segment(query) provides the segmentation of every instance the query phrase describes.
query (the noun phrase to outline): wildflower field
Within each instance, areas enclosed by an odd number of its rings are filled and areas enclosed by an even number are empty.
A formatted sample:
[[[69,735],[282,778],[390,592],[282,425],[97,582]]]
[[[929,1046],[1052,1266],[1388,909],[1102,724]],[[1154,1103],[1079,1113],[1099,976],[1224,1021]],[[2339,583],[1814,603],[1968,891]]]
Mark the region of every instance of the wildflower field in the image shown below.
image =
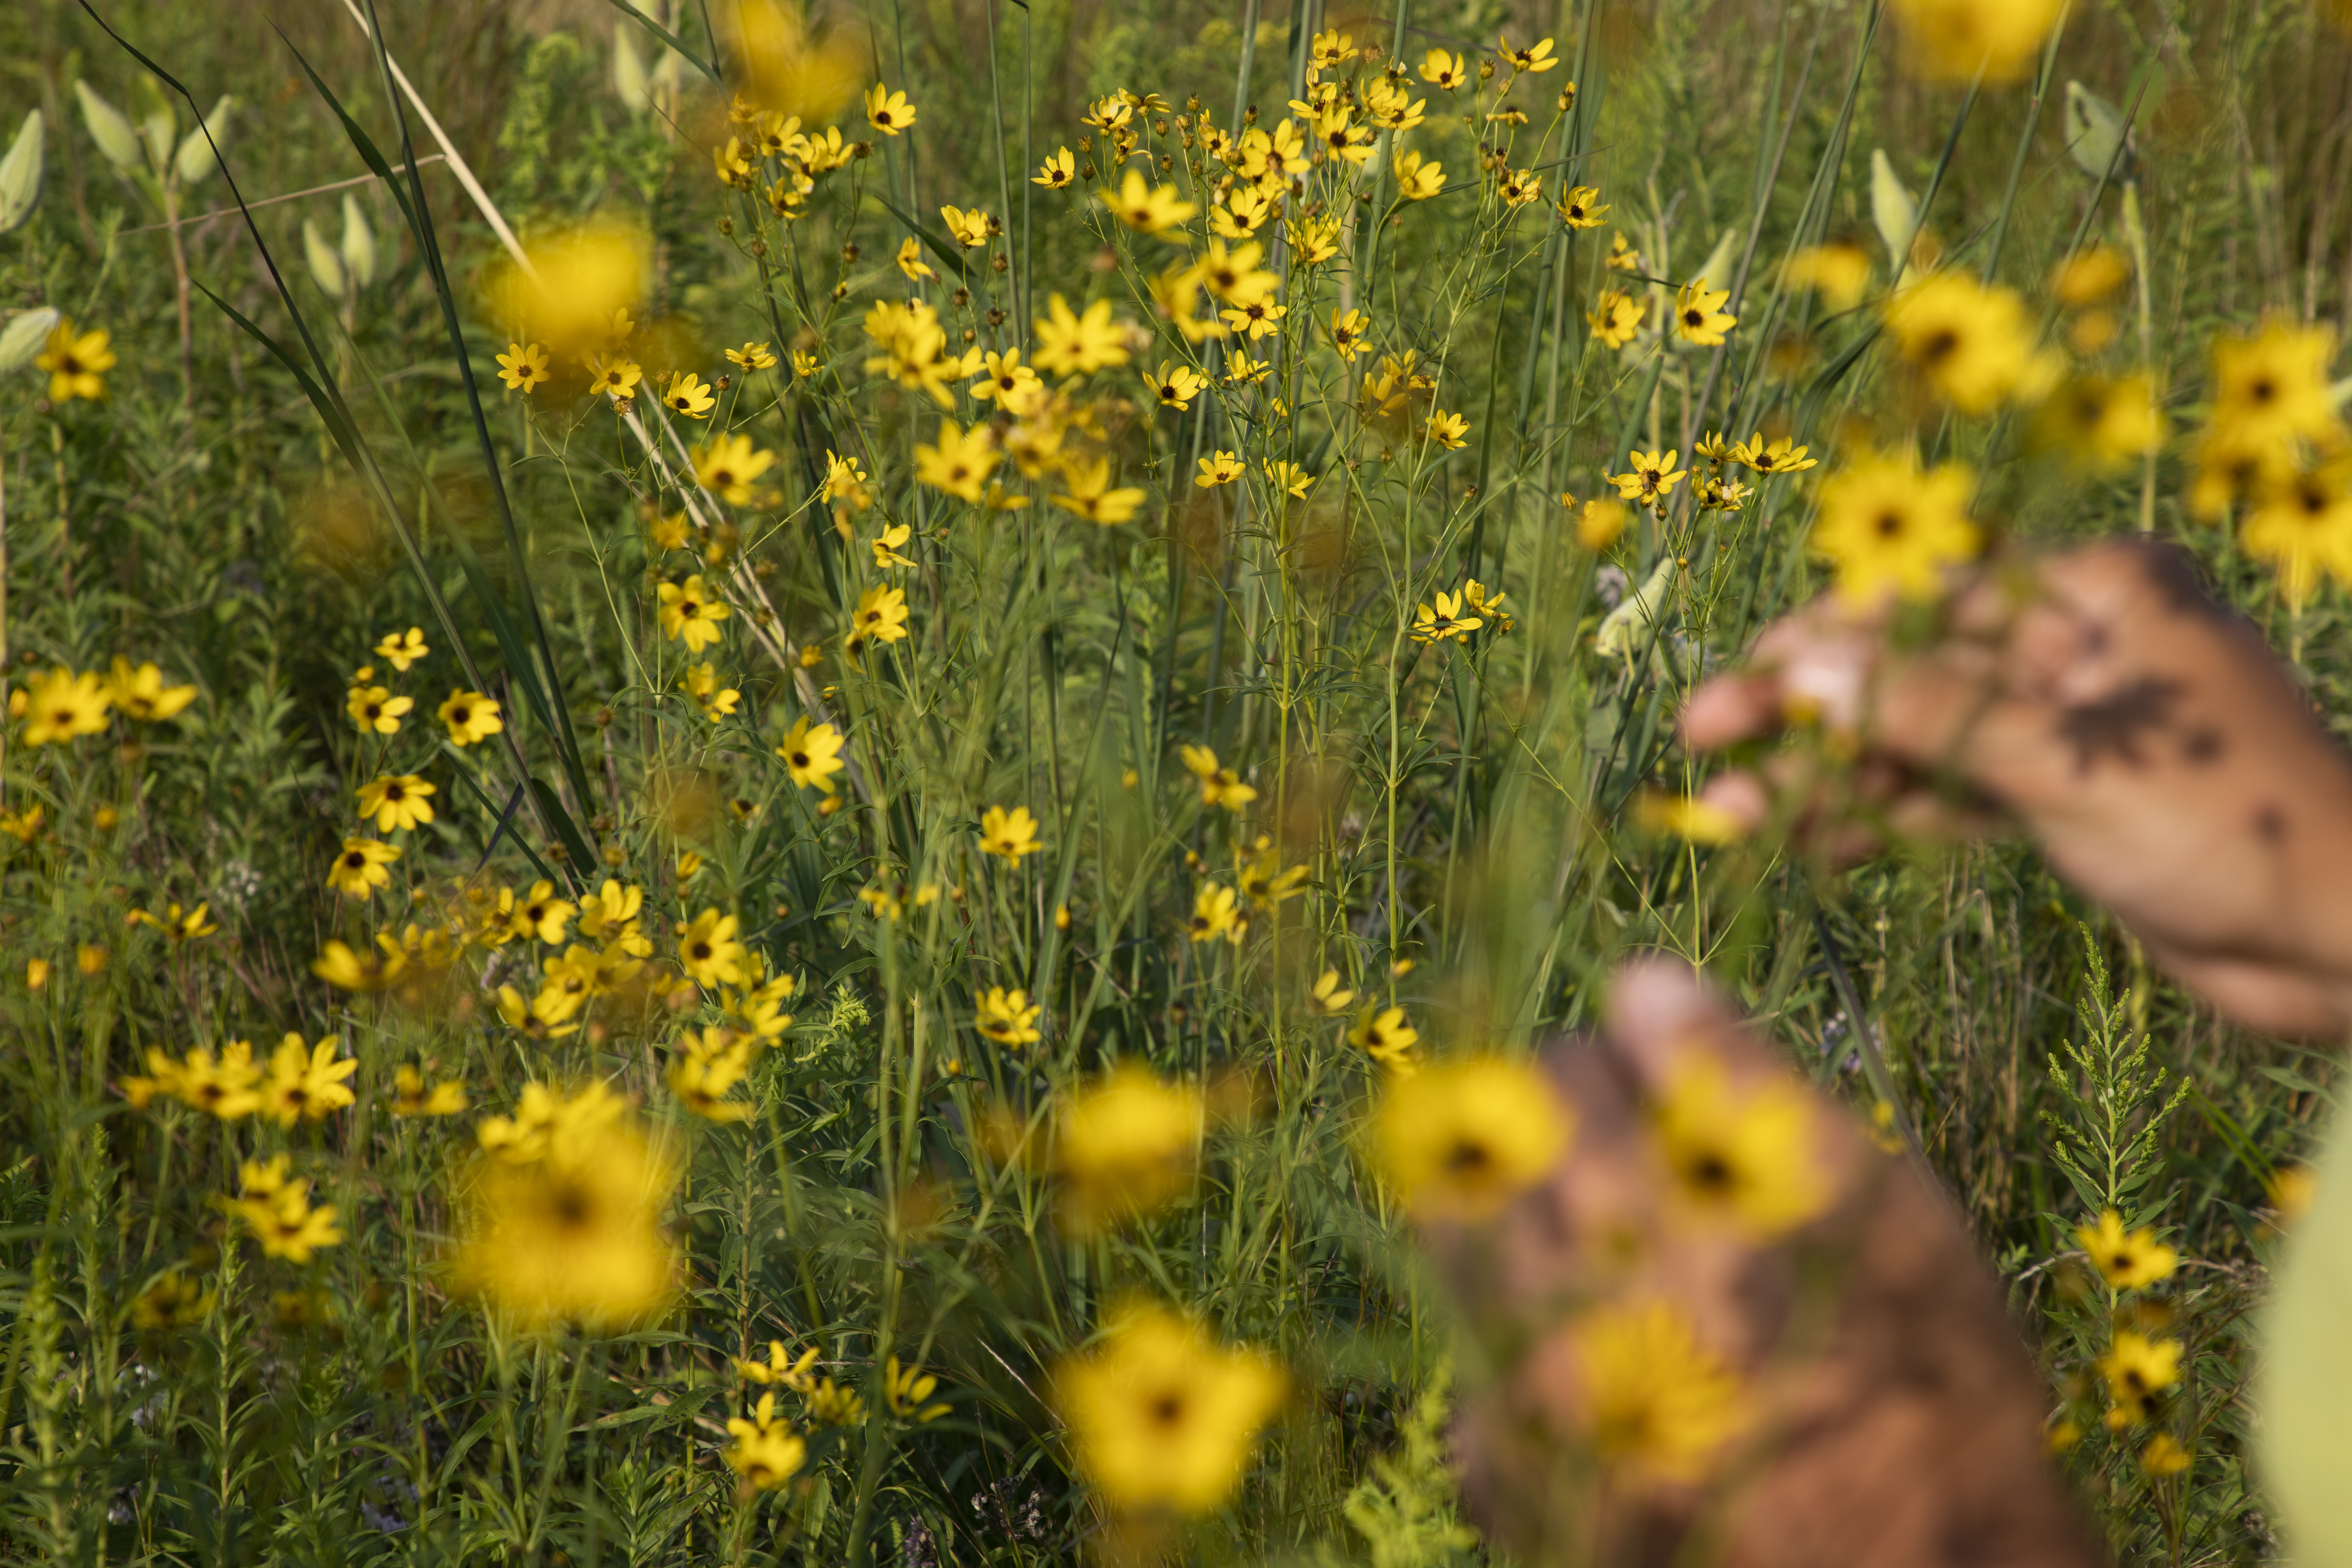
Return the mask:
[[[545,0],[23,1],[0,14],[0,1555],[74,1563],[1500,1563],[1461,1492],[1460,1402],[1521,1376],[1528,1345],[1423,1246],[1472,1238],[1588,1131],[1533,1054],[1599,1018],[1609,975],[1637,953],[1688,960],[1874,1145],[1930,1173],[1999,1282],[2043,1400],[2035,1443],[2115,1563],[2255,1563],[2283,1554],[2251,1448],[2259,1310],[2333,1101],[2334,1056],[2227,1025],[2014,839],[1928,840],[1856,783],[1832,830],[1727,803],[1676,716],[1768,624],[1822,594],[1925,637],[1954,571],[2030,546],[2147,534],[2173,542],[2293,666],[2331,730],[2351,727],[2352,447],[2340,328],[2352,309],[2352,17],[2311,0]],[[1554,1434],[1580,1505],[1717,1479],[1749,1433],[1750,1384],[1673,1305],[1570,1302],[1592,1420]],[[1693,1069],[1642,1121],[1677,1225],[1770,1242],[1822,1213],[1822,1100]],[[1780,757],[1839,777],[1841,733],[1803,727]],[[1604,1530],[1557,1562],[1714,1562],[1618,1552]]]

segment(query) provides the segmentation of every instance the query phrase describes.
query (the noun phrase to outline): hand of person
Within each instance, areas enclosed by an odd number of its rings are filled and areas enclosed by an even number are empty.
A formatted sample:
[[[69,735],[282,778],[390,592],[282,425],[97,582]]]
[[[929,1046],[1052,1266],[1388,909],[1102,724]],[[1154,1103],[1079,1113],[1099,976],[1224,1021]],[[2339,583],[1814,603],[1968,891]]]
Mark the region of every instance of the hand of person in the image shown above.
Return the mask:
[[[1775,624],[1759,637],[1746,669],[1707,681],[1685,710],[1682,733],[1693,750],[1715,750],[1814,721],[1834,743],[1717,778],[1703,796],[1755,827],[1794,797],[1797,827],[1843,858],[1866,853],[1877,836],[1849,810],[1825,810],[1839,787],[1896,832],[1981,831],[2005,815],[2031,834],[2061,875],[2117,914],[2180,982],[2248,1026],[2289,1035],[2340,1035],[2352,1022],[2352,763],[2315,721],[2309,701],[2253,629],[2209,598],[2186,555],[2169,547],[2129,540],[1989,567],[1953,601],[1948,635],[1916,651],[1892,647],[1885,613],[1858,615],[1825,597]],[[1852,755],[1852,773],[1819,764],[1822,753]]]

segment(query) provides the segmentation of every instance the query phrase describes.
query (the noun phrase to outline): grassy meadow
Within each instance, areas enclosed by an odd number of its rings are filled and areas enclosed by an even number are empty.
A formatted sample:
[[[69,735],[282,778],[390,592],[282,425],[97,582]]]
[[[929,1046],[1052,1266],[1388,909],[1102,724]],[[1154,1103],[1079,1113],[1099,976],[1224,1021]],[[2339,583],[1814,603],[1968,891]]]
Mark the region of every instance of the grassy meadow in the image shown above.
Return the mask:
[[[1480,0],[1114,5],[1048,0],[91,3],[0,8],[0,1552],[72,1564],[1367,1563],[1387,1568],[1501,1560],[1464,1521],[1443,1443],[1452,1389],[1510,1364],[1458,1335],[1409,1229],[1454,1191],[1421,1158],[1456,1118],[1533,1173],[1559,1140],[1513,1090],[1535,1046],[1591,1021],[1612,967],[1645,950],[1687,957],[1764,1021],[1791,1068],[1924,1156],[1965,1213],[2048,1383],[2051,1447],[2119,1563],[2263,1562],[2278,1550],[2243,1449],[2253,1310],[2332,1094],[2335,1059],[2217,1022],[2021,845],[1906,846],[1851,867],[1726,828],[1674,732],[1680,703],[1775,616],[1825,591],[1933,598],[1939,571],[1996,543],[2148,531],[2180,543],[2286,657],[2336,729],[2352,723],[2340,327],[2352,308],[2352,33],[2311,0]],[[2160,1280],[2104,1280],[2076,1232],[2110,1209],[2175,1253]],[[2115,1392],[2121,1336],[2173,1352],[2160,1401]],[[2276,429],[2231,413],[2249,363],[2302,397]]]

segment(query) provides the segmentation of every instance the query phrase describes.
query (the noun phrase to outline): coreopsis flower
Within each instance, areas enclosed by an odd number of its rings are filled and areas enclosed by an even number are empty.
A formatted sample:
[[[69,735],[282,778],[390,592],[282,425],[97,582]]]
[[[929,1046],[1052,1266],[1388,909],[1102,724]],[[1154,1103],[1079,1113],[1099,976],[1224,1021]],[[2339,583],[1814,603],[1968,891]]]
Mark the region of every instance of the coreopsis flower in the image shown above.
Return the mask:
[[[467,1095],[461,1082],[446,1080],[428,1087],[421,1071],[415,1066],[404,1064],[394,1069],[392,1112],[400,1117],[428,1116],[436,1117],[460,1114],[467,1109]]]
[[[975,1030],[982,1036],[1003,1045],[1018,1046],[1037,1042],[1042,1037],[1034,1025],[1043,1008],[1031,1003],[1026,991],[992,986],[975,997]]]
[[[1609,269],[1637,273],[1641,268],[1641,255],[1621,230],[1613,232],[1611,250],[1604,261]]]
[[[1081,122],[1108,135],[1128,126],[1133,119],[1135,106],[1124,91],[1116,91],[1110,95],[1092,102],[1081,117]]]
[[[1710,290],[1702,277],[1678,289],[1674,319],[1675,334],[1681,340],[1696,346],[1713,346],[1724,342],[1726,334],[1737,324],[1737,317],[1720,309],[1729,298],[1729,289]]]
[[[1371,1058],[1397,1072],[1412,1074],[1413,1067],[1410,1054],[1420,1037],[1417,1030],[1407,1022],[1403,1008],[1392,1005],[1382,1010],[1371,1004],[1363,1009],[1349,1036],[1349,1042],[1366,1052]]]
[[[1215,752],[1208,747],[1186,744],[1179,747],[1180,757],[1185,768],[1199,783],[1201,804],[1204,806],[1221,806],[1236,814],[1258,796],[1254,787],[1243,782],[1237,772],[1221,764]]]
[[[672,1091],[689,1111],[709,1121],[727,1122],[748,1120],[757,1110],[751,1102],[727,1098],[733,1088],[747,1078],[752,1064],[753,1040],[719,1026],[709,1026],[699,1032],[687,1031],[672,1060],[667,1079]]]
[[[741,695],[738,689],[723,685],[713,662],[705,661],[686,667],[680,677],[679,687],[694,703],[704,719],[714,722],[734,713]]]
[[[1434,595],[1434,605],[1425,603],[1418,605],[1409,634],[1414,641],[1427,645],[1451,640],[1463,640],[1483,626],[1483,620],[1465,606],[1462,594],[1440,592]]]
[[[1963,414],[1983,415],[2012,400],[2036,401],[2046,393],[2059,373],[2060,363],[2052,354],[2034,352],[2033,332],[2021,295],[2005,286],[1985,285],[1966,275],[1945,271],[1902,290],[1886,307],[1885,321],[1902,361],[1938,395]]]
[[[2131,264],[2120,250],[2106,244],[2094,244],[2067,258],[2055,270],[2051,280],[2051,291],[2062,305],[2076,309],[2101,303],[2131,279]]]
[[[950,1406],[942,1403],[927,1403],[940,1383],[936,1376],[923,1373],[918,1365],[902,1366],[896,1356],[886,1357],[884,1384],[887,1405],[895,1415],[925,1424],[949,1413]]]
[[[967,500],[979,501],[983,484],[1000,461],[989,426],[976,423],[968,432],[960,430],[952,419],[943,419],[935,445],[918,444],[915,449],[918,478],[921,482]]]
[[[372,685],[354,685],[347,694],[347,712],[362,733],[394,734],[400,730],[402,717],[414,709],[414,700],[405,696],[395,696],[387,688]]]
[[[903,133],[912,126],[918,117],[918,110],[908,100],[904,91],[890,91],[884,83],[877,82],[868,90],[865,100],[866,113],[869,123],[885,134],[895,137]]]
[[[609,951],[642,958],[651,952],[651,942],[640,932],[638,921],[643,906],[644,889],[635,885],[625,885],[607,877],[596,890],[585,896],[578,909],[578,931],[583,939],[599,943]]]
[[[1441,90],[1453,91],[1466,84],[1475,75],[1475,68],[1466,54],[1454,54],[1443,48],[1432,48],[1425,53],[1417,71],[1421,79]]]
[[[12,810],[0,810],[0,833],[5,833],[22,845],[28,845],[39,835],[45,816],[45,808],[37,804],[26,807]]]
[[[1364,89],[1365,107],[1370,124],[1395,136],[1416,128],[1425,121],[1426,98],[1416,99],[1399,82],[1385,76],[1372,78]]]
[[[191,910],[184,910],[180,903],[173,900],[161,914],[142,910],[134,910],[126,917],[129,923],[144,924],[161,931],[170,944],[177,945],[216,933],[219,928],[209,916],[209,901],[201,901]]]
[[[374,817],[379,832],[406,831],[436,818],[428,798],[436,793],[436,786],[417,775],[381,775],[360,787],[357,795],[360,817]]]
[[[312,975],[339,989],[363,994],[380,992],[391,988],[406,967],[406,956],[398,944],[386,936],[378,935],[379,952],[357,950],[338,940],[328,940],[320,957],[311,963]]]
[[[1074,376],[1129,363],[1125,329],[1112,320],[1112,303],[1107,299],[1091,302],[1082,316],[1073,311],[1061,294],[1049,296],[1047,317],[1034,320],[1036,341],[1034,362],[1039,370],[1053,375]]]
[[[658,585],[659,621],[667,636],[683,642],[688,654],[695,654],[720,639],[718,623],[730,617],[730,607],[708,591],[701,575],[690,575],[683,584],[663,583]]]
[[[2116,1330],[2110,1350],[2096,1364],[2107,1385],[2113,1404],[2106,1419],[2110,1428],[2118,1430],[2147,1420],[2158,1397],[2179,1380],[2179,1363],[2184,1346],[2178,1340],[2157,1340],[2127,1328]]]
[[[898,552],[911,539],[911,525],[900,524],[886,528],[878,536],[868,542],[877,571],[883,571],[913,567],[914,562]]]
[[[1194,481],[1196,487],[1207,489],[1234,482],[1246,471],[1246,465],[1234,452],[1214,451],[1213,456],[1197,459],[1199,471]]]
[[[2178,1264],[2178,1252],[2155,1241],[2153,1231],[2145,1227],[2126,1233],[2120,1215],[2113,1208],[2104,1210],[2096,1226],[2084,1225],[2076,1229],[2074,1237],[2110,1287],[2118,1289],[2142,1289],[2172,1275]]]
[[[477,691],[457,689],[438,707],[437,715],[446,729],[451,744],[460,747],[478,742],[504,730],[499,701]]]
[[[1587,313],[1587,321],[1593,335],[1608,348],[1618,349],[1632,342],[1640,330],[1645,311],[1645,303],[1640,297],[1619,289],[1605,288],[1600,291],[1594,310]]]
[[[1599,226],[1610,210],[1609,205],[1599,202],[1600,190],[1591,186],[1574,186],[1554,206],[1564,226],[1575,229],[1588,229]]]
[[[712,388],[691,371],[680,371],[673,374],[667,383],[661,396],[663,405],[680,416],[696,418],[708,418],[715,405],[715,395]]]
[[[1896,0],[1893,8],[1902,22],[1909,61],[1918,73],[1937,79],[1966,81],[1982,73],[1983,80],[1998,84],[2015,80],[2030,69],[2063,10],[2063,0]]]
[[[362,837],[346,838],[329,871],[327,886],[346,898],[371,899],[376,890],[388,885],[390,879],[388,866],[401,858],[402,852],[397,847]]]
[[[938,275],[921,258],[919,246],[914,237],[908,237],[903,239],[895,258],[895,263],[901,273],[910,281],[935,279]]]
[[[261,1111],[289,1129],[299,1121],[318,1121],[355,1102],[355,1097],[346,1081],[358,1070],[357,1059],[340,1057],[340,1037],[329,1037],[309,1046],[299,1033],[286,1033],[269,1063],[268,1075],[259,1088]]]
[[[1444,164],[1425,158],[1420,153],[1410,150],[1398,152],[1392,161],[1392,169],[1401,199],[1412,201],[1427,200],[1442,193],[1444,186]]]
[[[2341,583],[2352,583],[2352,461],[2339,457],[2314,466],[2299,466],[2284,477],[2261,482],[2241,535],[2248,554],[2273,562],[2278,570],[2281,588],[2292,605],[2299,605],[2309,598],[2323,572]]]
[[[100,732],[106,728],[108,711],[115,698],[97,673],[78,673],[58,666],[47,674],[31,677],[24,686],[24,742],[34,746],[68,742],[83,735]]]
[[[1174,185],[1156,186],[1148,182],[1140,171],[1131,167],[1127,170],[1118,193],[1101,192],[1098,198],[1128,226],[1146,235],[1161,235],[1176,227],[1199,212],[1197,204],[1183,200]]]
[[[1160,1307],[1129,1308],[1109,1326],[1100,1347],[1085,1356],[1064,1363],[1055,1373],[1054,1399],[1076,1442],[1080,1472],[1115,1510],[1168,1509],[1184,1515],[1206,1514],[1220,1506],[1239,1486],[1258,1431],[1273,1417],[1286,1394],[1286,1380],[1271,1360],[1255,1351],[1221,1348],[1195,1324]]]
[[[1111,486],[1112,468],[1108,457],[1097,457],[1086,463],[1068,463],[1064,471],[1066,489],[1051,497],[1052,504],[1105,527],[1114,526],[1130,520],[1147,495],[1141,488]]]
[[[1244,925],[1238,914],[1236,890],[1211,880],[1197,889],[1194,909],[1187,922],[1187,936],[1196,943],[1223,939],[1238,943]]]
[[[2036,443],[2063,454],[2074,466],[2094,471],[2112,471],[2161,447],[2165,433],[2165,418],[2158,405],[2154,381],[2143,373],[2120,376],[2082,375],[2062,385],[2037,412],[2032,432]]]
[[[77,398],[98,401],[105,395],[103,374],[117,365],[118,358],[110,347],[110,333],[101,328],[78,333],[71,318],[59,318],[34,362],[36,368],[49,374],[48,401],[59,405]]]
[[[517,899],[510,889],[500,889],[497,908],[503,926],[501,940],[516,940],[552,944],[562,942],[577,910],[576,904],[557,896],[553,882],[543,879],[534,882],[525,894]]]
[[[1481,1222],[1493,1218],[1511,1198],[1543,1177],[1570,1145],[1574,1118],[1541,1072],[1529,1063],[1490,1057],[1475,1057],[1434,1065],[1415,1077],[1409,1090],[1391,1087],[1373,1113],[1371,1133],[1381,1170],[1406,1209],[1420,1218]]]
[[[800,716],[774,751],[787,764],[788,776],[797,787],[814,788],[829,796],[834,791],[833,776],[847,765],[839,755],[845,742],[841,732],[829,723],[812,724],[806,715]]]
[[[339,1244],[344,1237],[334,1206],[310,1204],[308,1179],[287,1180],[283,1176],[284,1156],[272,1163],[277,1171],[268,1175],[249,1162],[245,1167],[246,1178],[239,1198],[223,1201],[222,1206],[258,1239],[266,1256],[283,1258],[299,1265],[309,1265],[320,1249]]]
[[[773,1490],[792,1479],[801,1468],[806,1457],[806,1441],[793,1434],[788,1426],[774,1416],[774,1394],[762,1394],[749,1417],[729,1417],[726,1428],[734,1440],[722,1456],[750,1491]]]
[[[1323,108],[1314,118],[1315,138],[1329,156],[1360,166],[1373,155],[1378,133],[1371,125],[1355,123],[1349,107],[1343,101],[1335,101]]]
[[[1499,63],[1517,73],[1536,74],[1553,69],[1559,62],[1553,55],[1556,41],[1547,37],[1525,47],[1513,47],[1507,36],[1498,36],[1497,57]]]
[[[1034,369],[1021,363],[1021,351],[1016,346],[999,353],[992,351],[983,353],[983,371],[975,377],[970,392],[976,401],[993,401],[1009,412],[1019,413],[1033,395],[1044,391],[1044,383]]]
[[[198,1281],[173,1267],[132,1300],[131,1325],[142,1332],[159,1333],[192,1327],[209,1316],[218,1299],[218,1291],[205,1291]]]
[[[1309,991],[1308,1005],[1313,1011],[1328,1016],[1344,1015],[1355,999],[1355,991],[1341,984],[1341,976],[1337,969],[1327,969],[1320,973]]]
[[[994,223],[989,214],[979,208],[966,210],[951,205],[940,207],[940,214],[950,237],[966,248],[984,247],[992,237]]]
[[[414,665],[427,657],[430,650],[420,627],[413,626],[404,633],[388,633],[373,647],[373,653],[393,666],[396,672],[404,673]]]
[[[904,638],[908,635],[906,625],[909,613],[904,592],[897,587],[878,586],[865,591],[853,612],[853,634],[859,638],[891,643]]]
[[[697,480],[700,487],[730,504],[739,506],[755,504],[754,484],[777,461],[774,452],[754,448],[751,437],[740,435],[719,436],[692,449],[691,457]]]
[[[1636,826],[1645,832],[1675,837],[1695,845],[1720,846],[1737,842],[1746,836],[1746,826],[1737,815],[1722,805],[1696,797],[1646,790],[1634,796],[1632,816]]]
[[[1532,170],[1505,170],[1498,171],[1496,192],[1507,210],[1516,210],[1541,199],[1542,177]]]
[[[1231,350],[1224,381],[1235,386],[1254,384],[1265,379],[1273,368],[1270,361],[1255,360],[1243,347]]]
[[[739,928],[738,918],[708,907],[679,935],[678,963],[689,979],[707,988],[722,983],[740,985],[746,948],[735,936]]]
[[[747,342],[741,348],[724,351],[724,358],[747,373],[761,371],[775,367],[779,362],[770,344],[764,342]]]
[[[1022,857],[1043,850],[1044,846],[1037,837],[1039,825],[1025,806],[1015,806],[1008,810],[1000,806],[990,806],[982,815],[980,825],[980,847],[982,852],[1017,863]]]
[[[2193,1462],[2193,1457],[2171,1434],[2160,1432],[2145,1446],[2138,1458],[2142,1468],[2153,1478],[2163,1479],[2178,1475],[2189,1469]]]
[[[1732,460],[1760,475],[1802,472],[1816,466],[1818,460],[1808,456],[1808,447],[1795,445],[1786,437],[1768,444],[1760,430],[1748,442],[1734,445],[1727,454]]]
[[[1465,445],[1468,422],[1464,416],[1433,408],[1425,422],[1427,437],[1438,445],[1450,450],[1460,449]]]
[[[1816,1162],[1811,1109],[1803,1091],[1776,1077],[1736,1087],[1721,1061],[1696,1049],[1673,1072],[1653,1116],[1655,1145],[1674,1180],[1673,1193],[1686,1212],[1705,1223],[1726,1226],[1759,1240],[1771,1240],[1820,1214],[1830,1199],[1830,1185]]]
[[[1789,288],[1814,288],[1832,310],[1846,311],[1859,303],[1867,289],[1874,267],[1870,256],[1858,245],[1840,241],[1805,248],[1792,255],[1783,268],[1782,279]]]
[[[1051,1164],[1059,1181],[1062,1215],[1074,1230],[1088,1234],[1121,1218],[1148,1212],[1174,1198],[1192,1183],[1205,1112],[1201,1095],[1191,1087],[1161,1081],[1145,1068],[1129,1063],[1070,1094],[1054,1118]]]
[[[1036,174],[1032,177],[1032,184],[1056,190],[1068,188],[1076,180],[1075,156],[1066,144],[1045,160]]]
[[[1516,620],[1506,605],[1507,594],[1499,589],[1490,588],[1475,579],[1466,579],[1462,591],[1464,606],[1468,613],[1481,619],[1499,635],[1515,629]]]
[[[1157,374],[1147,378],[1160,405],[1180,412],[1188,411],[1191,400],[1208,385],[1207,378],[1189,367],[1164,361]]]
[[[592,354],[586,356],[583,363],[590,374],[589,390],[591,395],[604,395],[617,404],[633,399],[644,375],[643,367],[625,354],[614,353],[610,355]]]
[[[1680,453],[1676,450],[1645,453],[1637,450],[1629,454],[1629,472],[1618,475],[1604,474],[1603,478],[1617,488],[1622,500],[1648,506],[1660,506],[1687,472],[1675,467]]]
[[[724,145],[715,145],[712,153],[714,177],[723,185],[739,190],[750,190],[752,186],[756,171],[752,160],[752,152],[739,136],[730,136]]]
[[[1367,350],[1370,325],[1370,319],[1362,310],[1335,310],[1331,318],[1330,331],[1333,347],[1343,362],[1351,363]]]
[[[2328,368],[2336,351],[2335,333],[2324,325],[2300,327],[2273,319],[2255,337],[2218,336],[2211,349],[2212,405],[2209,428],[2234,449],[2276,451],[2297,440],[2326,444],[2336,432],[2335,401],[2330,393]]]
[[[1286,315],[1286,308],[1270,298],[1255,300],[1245,305],[1229,306],[1219,312],[1220,318],[1232,331],[1242,334],[1250,342],[1278,334],[1280,322]]]
[[[1963,465],[1945,464],[1923,472],[1914,453],[1906,451],[1864,456],[1822,482],[1811,547],[1835,563],[1840,595],[1854,606],[1874,603],[1890,591],[1910,600],[1932,599],[1941,591],[1944,570],[1974,555],[1981,536],[1967,513],[1975,477]]]
[[[540,384],[551,379],[548,353],[544,347],[537,343],[510,342],[508,351],[496,356],[501,380],[509,391],[528,394]]]
[[[1249,186],[1236,185],[1225,195],[1222,203],[1212,206],[1210,216],[1212,232],[1217,238],[1237,242],[1248,240],[1277,209],[1278,198]]]
[[[1646,1479],[1686,1485],[1702,1480],[1726,1445],[1748,1427],[1752,1412],[1738,1376],[1700,1342],[1690,1320],[1672,1303],[1654,1300],[1599,1307],[1578,1321],[1571,1333],[1581,1388],[1579,1415],[1584,1436],[1604,1465]]]

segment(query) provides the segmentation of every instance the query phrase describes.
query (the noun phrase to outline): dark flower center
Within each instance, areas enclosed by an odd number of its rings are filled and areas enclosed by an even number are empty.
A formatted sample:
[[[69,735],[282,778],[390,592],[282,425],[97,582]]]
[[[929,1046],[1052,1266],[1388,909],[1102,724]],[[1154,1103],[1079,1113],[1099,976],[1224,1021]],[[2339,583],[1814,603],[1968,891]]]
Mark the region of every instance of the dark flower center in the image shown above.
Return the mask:
[[[1880,514],[1874,524],[1875,531],[1880,537],[1889,539],[1898,536],[1904,531],[1905,520],[1899,512],[1889,510]]]

